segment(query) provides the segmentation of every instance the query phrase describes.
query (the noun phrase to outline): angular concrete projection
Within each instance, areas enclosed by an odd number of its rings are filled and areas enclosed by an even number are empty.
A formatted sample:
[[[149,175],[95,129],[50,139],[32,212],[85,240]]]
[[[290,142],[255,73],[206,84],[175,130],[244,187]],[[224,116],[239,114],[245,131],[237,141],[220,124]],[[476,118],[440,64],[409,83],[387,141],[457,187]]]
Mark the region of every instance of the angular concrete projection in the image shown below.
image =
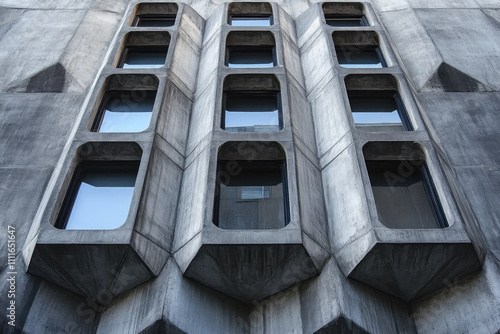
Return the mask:
[[[206,36],[201,53],[201,64],[197,82],[196,101],[193,106],[192,117],[187,149],[186,167],[180,197],[177,225],[174,241],[174,256],[185,276],[242,301],[249,303],[261,300],[288,287],[318,274],[329,255],[329,245],[326,232],[326,215],[323,202],[316,151],[313,122],[309,104],[305,96],[303,78],[300,66],[299,50],[296,44],[294,23],[290,16],[275,4],[263,4],[235,6],[230,9],[243,15],[247,9],[252,14],[269,14],[272,8],[273,24],[248,33],[238,33],[244,28],[228,26],[226,14],[230,5],[225,4],[217,9],[207,21]],[[222,160],[272,160],[272,152],[284,150],[279,160],[286,160],[288,194],[290,223],[281,229],[242,229],[234,230],[219,228],[213,224],[214,197],[217,193],[216,182],[220,176],[217,170],[219,153],[226,157]],[[224,92],[253,92],[279,95],[280,130],[252,132],[231,132],[223,130],[222,117]],[[245,45],[263,36],[267,38],[271,36],[275,43],[275,65],[269,68],[231,68],[225,65],[226,42],[232,45]],[[262,158],[248,157],[246,153],[253,153]],[[291,143],[296,142],[296,147],[292,149]],[[228,145],[233,148],[225,150]]]
[[[415,14],[432,40],[443,61],[462,72],[467,74],[482,83],[496,90],[500,89],[500,82],[498,75],[500,68],[500,57],[497,52],[500,47],[500,40],[494,36],[500,35],[500,25],[485,14],[479,9],[470,8],[456,9],[451,8],[425,9],[415,9]]]
[[[8,92],[17,93],[58,93],[75,91],[81,91],[81,86],[74,80],[61,63],[57,63],[52,65],[20,83],[15,84],[7,89]]]
[[[189,6],[180,4],[177,15],[180,16],[178,20],[178,30],[172,37],[171,46],[175,48],[168,71],[168,74],[171,79],[183,92],[188,98],[193,99],[194,94],[197,82],[196,81],[200,54],[201,50],[205,20]]]
[[[16,252],[9,246],[0,253],[0,309],[8,310],[12,285],[11,265],[15,267],[15,328],[7,315],[0,317],[0,333],[157,334],[240,333],[244,334],[385,333],[500,333],[500,0],[42,0],[0,0],[0,226],[15,228]],[[116,191],[123,196],[87,196],[74,189],[82,187],[94,194]],[[387,171],[402,183],[394,187],[384,178]],[[0,247],[8,244],[10,234],[0,231]],[[77,220],[69,217],[81,207]]]
[[[245,305],[215,291],[208,289],[189,279],[184,278],[175,261],[171,257],[160,275],[154,280],[149,281],[111,304],[99,314],[99,323],[96,330],[96,334],[119,333],[139,333],[143,334],[170,333],[202,333],[206,332],[217,333],[229,332],[234,333],[248,333],[248,309]],[[193,321],[193,317],[185,317],[186,313],[196,314],[197,321]],[[221,321],[212,321],[217,318]],[[144,305],[150,305],[146,309]]]
[[[438,68],[425,85],[420,90],[421,93],[438,92],[488,92],[495,91],[487,85],[482,83],[448,64],[443,62]]]
[[[446,288],[434,295],[422,299],[411,305],[415,325],[423,332],[455,332],[465,331],[480,333],[498,333],[500,321],[500,286],[498,282],[500,275],[500,268],[494,257],[486,260],[485,268],[482,274],[474,275],[461,281],[446,281]],[[475,303],[476,298],[480,299],[480,303]]]
[[[32,256],[29,263],[28,272],[103,304],[107,303],[117,296],[158,275],[169,256],[169,250],[173,229],[181,169],[168,156],[160,146],[154,145],[150,158],[147,143],[141,149],[137,144],[124,142],[116,143],[89,143],[79,146],[76,157],[65,162],[63,177],[59,179],[54,193],[49,202]],[[73,170],[80,162],[91,161],[113,161],[118,160],[143,161],[140,166],[127,220],[122,226],[113,230],[72,230],[56,229],[52,226],[60,214],[61,206],[66,194]],[[158,200],[162,201],[162,210],[152,208]],[[100,273],[98,279],[88,273]],[[140,201],[145,196],[148,200]],[[150,170],[145,176],[146,169]]]
[[[4,70],[2,75],[3,79],[0,85],[2,91],[8,90],[11,85],[15,86],[44,70],[60,62],[80,24],[84,16],[84,11],[78,10],[57,11],[35,10],[26,10],[14,20],[6,25],[6,29],[0,40],[3,46],[0,56],[0,65]],[[19,44],[19,38],[15,34],[23,34],[23,42]],[[6,50],[12,49],[9,55]],[[59,21],[59,25],[51,24]],[[10,64],[6,63],[10,58]]]
[[[409,317],[409,311],[405,302],[350,279],[347,279],[339,269],[334,259],[332,257],[327,263],[319,276],[304,283],[286,290],[256,305],[249,314],[249,320],[252,328],[255,332],[268,334],[277,333],[292,333],[296,331],[303,333],[395,333],[400,332],[401,327],[412,328],[412,321]],[[377,310],[377,317],[370,316],[369,309]]]
[[[297,195],[296,177],[300,185],[318,191],[318,186],[306,179],[314,176],[314,166],[308,166],[309,162],[297,154],[296,162],[289,143],[283,144],[286,149],[286,162],[288,178],[288,193],[290,205],[290,222],[285,228],[268,230],[248,229],[224,229],[216,227],[212,222],[216,179],[223,174],[216,173],[217,153],[219,149],[225,160],[238,161],[243,159],[237,151],[258,155],[251,159],[261,160],[274,159],[279,143],[267,142],[230,142],[220,148],[216,141],[210,152],[207,147],[190,164],[186,169],[180,198],[178,224],[174,241],[174,256],[184,275],[214,289],[247,303],[256,302],[284,289],[318,274],[328,257],[328,245],[325,238],[324,221],[316,204],[321,203],[321,198],[314,198],[297,205]],[[296,175],[294,164],[303,169],[305,175]],[[200,192],[200,181],[208,178],[208,182],[204,182]],[[308,213],[314,211],[318,218],[312,218]],[[194,184],[197,184],[197,192],[193,194]],[[301,221],[300,214],[305,215]],[[317,177],[320,172],[316,170]]]
[[[66,156],[52,193],[45,208],[40,227],[33,225],[32,233],[35,237],[28,241],[34,252],[27,251],[28,272],[103,304],[108,303],[116,297],[157,276],[169,258],[176,216],[189,123],[193,91],[195,70],[191,63],[197,63],[204,21],[200,16],[186,6],[179,6],[174,28],[166,31],[147,33],[125,24],[119,32],[93,92],[89,92],[91,102],[86,107],[74,138]],[[71,186],[78,179],[74,176],[80,163],[91,163],[95,161],[110,164],[114,161],[136,161],[139,165],[128,215],[123,225],[111,230],[101,229],[67,229],[58,222],[72,204],[65,209]],[[121,103],[131,108],[143,100],[145,91],[156,93],[150,111],[151,119],[141,132],[99,132],[93,128],[100,116],[103,99],[107,91],[133,92],[129,95],[120,95]],[[148,75],[136,70],[116,68],[116,60],[122,49],[124,36],[131,36],[140,43],[144,43],[141,36],[153,43],[169,44],[164,67],[147,70]],[[59,63],[48,71],[31,78],[25,89],[58,89],[65,83],[62,76],[64,68]],[[134,13],[130,7],[127,14],[132,22]]]
[[[390,10],[380,13],[381,20],[394,42],[398,52],[417,90],[421,89],[443,61],[442,56],[412,8],[396,8],[400,10]],[[394,6],[392,2],[387,5]],[[409,6],[404,3],[403,7]]]
[[[379,221],[379,213],[373,197],[370,182],[363,182],[364,167],[361,168],[361,175],[357,174],[359,169],[354,150],[350,147],[332,161],[325,170],[324,178],[327,182],[326,190],[338,195],[350,190],[350,199],[332,207],[331,231],[340,268],[349,277],[407,301],[414,300],[445,287],[447,281],[458,280],[481,269],[481,258],[477,255],[473,245],[464,229],[464,223],[452,200],[452,195],[443,181],[435,181],[435,185],[438,190],[435,194],[443,207],[449,227],[443,228],[388,228]],[[392,142],[372,143],[365,144],[363,160],[397,159],[405,161],[421,149],[414,143]],[[425,143],[426,155],[431,157],[427,161],[432,179],[442,180],[432,160],[432,149]],[[396,177],[400,177],[412,169],[408,164]],[[338,173],[339,167],[351,164],[349,171]],[[334,196],[330,201],[335,202]]]

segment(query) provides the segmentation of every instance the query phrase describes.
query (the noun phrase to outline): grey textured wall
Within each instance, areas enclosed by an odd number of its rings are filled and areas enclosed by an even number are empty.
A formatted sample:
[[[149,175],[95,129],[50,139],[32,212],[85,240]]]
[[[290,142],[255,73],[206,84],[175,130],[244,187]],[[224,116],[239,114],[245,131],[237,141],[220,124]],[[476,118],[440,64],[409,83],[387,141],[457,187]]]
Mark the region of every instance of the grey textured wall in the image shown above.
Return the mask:
[[[329,30],[322,21],[321,7],[315,1],[285,0],[274,2],[273,9],[280,26],[272,28],[279,46],[278,67],[270,71],[280,77],[290,128],[276,137],[259,136],[257,140],[275,140],[282,143],[293,166],[292,213],[295,222],[275,240],[273,235],[257,236],[267,243],[293,244],[297,262],[273,271],[272,295],[257,301],[242,301],[207,287],[215,276],[197,278],[211,254],[207,244],[257,243],[256,235],[235,235],[214,230],[209,224],[217,149],[226,137],[213,127],[219,114],[223,75],[229,74],[219,60],[228,28],[224,26],[226,2],[199,0],[186,1],[173,39],[168,72],[159,74],[164,101],[156,112],[155,129],[133,137],[148,152],[141,198],[136,196],[139,218],[125,237],[151,275],[112,300],[102,295],[84,297],[61,286],[56,279],[26,273],[40,254],[34,248],[53,243],[49,215],[70,165],[74,147],[92,138],[81,135],[106,75],[115,73],[112,63],[135,1],[113,0],[0,0],[0,223],[0,330],[4,333],[414,333],[496,333],[500,331],[500,135],[500,9],[499,0],[374,0],[365,2],[375,30],[381,34],[384,51],[420,130],[410,134],[375,135],[355,130],[346,112],[343,78],[349,74],[336,66]],[[447,194],[445,210],[454,223],[449,229],[395,233],[378,225],[361,156],[363,143],[380,140],[424,142],[440,194]],[[9,324],[9,298],[8,225],[16,228],[15,328]],[[381,287],[387,273],[376,274],[377,257],[391,258],[390,267],[400,270],[399,287],[413,293],[398,295]],[[412,275],[426,279],[421,295],[413,291]],[[269,247],[263,253],[275,257],[282,249]],[[100,280],[90,270],[82,282]],[[99,257],[86,257],[95,266],[103,265]],[[103,235],[99,237],[107,243],[116,236]],[[287,278],[298,272],[299,284]],[[408,244],[408,249],[382,247]],[[51,271],[52,262],[42,263]],[[242,135],[237,140],[253,140]],[[414,268],[425,263],[421,272]]]

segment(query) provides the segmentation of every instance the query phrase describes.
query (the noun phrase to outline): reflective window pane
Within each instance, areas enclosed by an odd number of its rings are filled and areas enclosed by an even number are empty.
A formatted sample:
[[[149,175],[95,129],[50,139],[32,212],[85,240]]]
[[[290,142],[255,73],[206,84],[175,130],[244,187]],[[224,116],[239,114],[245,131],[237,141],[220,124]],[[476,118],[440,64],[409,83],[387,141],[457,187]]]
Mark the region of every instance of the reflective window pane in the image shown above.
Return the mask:
[[[233,26],[271,26],[272,24],[272,16],[232,16],[230,19],[230,24]]]
[[[227,56],[228,58],[226,64],[228,67],[237,68],[265,68],[274,66],[274,60],[273,47],[267,48],[259,48],[261,49],[251,48],[237,49],[229,48]]]
[[[281,112],[278,103],[278,97],[277,93],[271,94],[247,93],[226,93],[226,100],[222,128],[227,131],[232,132],[274,132],[282,129],[282,121]]]
[[[136,90],[126,90],[122,91],[110,91],[106,92],[100,112],[101,120],[93,126],[100,132],[138,132],[143,131],[148,128],[150,121],[156,95],[156,91]]]
[[[348,93],[352,113],[355,124],[360,125],[398,126],[402,130],[412,130],[411,125],[408,120],[403,105],[399,101],[399,96],[394,92],[386,91],[374,92],[369,91],[365,92]]]
[[[386,66],[381,54],[378,48],[369,48],[361,46],[339,46],[335,48],[336,50],[337,58],[340,66],[348,68],[381,68]]]
[[[243,161],[238,161],[238,169],[242,171],[237,175],[232,175],[219,185],[219,195],[216,201],[214,223],[224,229],[275,229],[282,228],[288,223],[287,212],[287,196],[283,188],[283,183],[285,178],[284,171],[285,167],[284,162],[276,161],[255,161],[251,162]],[[219,164],[219,172],[230,162],[222,160]]]
[[[152,48],[140,48],[138,47],[133,49],[127,49],[121,66],[123,68],[156,68],[160,67],[164,65],[167,53],[168,47]]]
[[[367,161],[367,168],[376,204],[379,220],[386,226],[390,228],[405,229],[409,228],[414,229],[437,228],[442,227],[440,215],[440,207],[438,203],[434,202],[435,195],[432,185],[429,180],[425,176],[426,168],[423,162],[417,161]]]
[[[120,227],[126,220],[129,210],[137,174],[137,166],[124,170],[100,171],[99,168],[90,168],[82,173],[76,192],[74,195],[74,201],[67,220],[66,229],[90,230],[99,230],[114,229]]]

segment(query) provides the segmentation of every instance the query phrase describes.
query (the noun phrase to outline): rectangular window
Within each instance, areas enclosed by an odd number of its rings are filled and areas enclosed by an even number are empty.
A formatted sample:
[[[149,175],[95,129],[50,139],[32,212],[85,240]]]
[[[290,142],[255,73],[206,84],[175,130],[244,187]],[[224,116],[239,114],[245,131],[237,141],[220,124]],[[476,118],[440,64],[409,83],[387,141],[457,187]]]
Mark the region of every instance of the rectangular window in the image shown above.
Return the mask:
[[[266,68],[275,66],[275,48],[270,46],[266,47],[251,46],[249,47],[228,47],[226,57],[226,66],[233,68]]]
[[[236,16],[234,15],[229,17],[229,24],[233,26],[242,26],[246,27],[251,26],[270,26],[273,24],[272,15],[252,16]]]
[[[218,184],[218,196],[216,196],[214,211],[214,223],[219,227],[225,229],[277,229],[285,227],[289,220],[288,213],[288,201],[286,185],[286,167],[284,161],[234,161],[218,160],[218,176],[229,163],[238,167],[239,173],[235,175],[230,175]]]
[[[168,46],[138,46],[136,47],[125,47],[122,56],[119,67],[124,68],[157,68],[162,67],[165,63],[166,58],[168,49]]]
[[[282,121],[279,93],[273,92],[242,91],[240,92],[226,92],[224,95],[224,107],[221,127],[225,130],[231,132],[274,132],[279,131],[283,128]]]
[[[335,48],[339,65],[346,68],[381,68],[387,66],[385,62],[379,47],[377,46],[363,46],[343,45],[341,46],[336,46]]]
[[[366,162],[369,176],[380,222],[389,228],[402,229],[422,229],[447,227],[445,217],[425,162],[410,160],[375,160]]]
[[[97,132],[140,132],[146,130],[149,126],[156,95],[156,90],[117,90],[113,91],[106,91],[103,98],[95,121],[92,127],[92,131]]]
[[[138,15],[134,21],[132,26],[141,27],[170,27],[175,24],[176,16],[174,15],[162,15],[147,14],[143,15]]]
[[[355,125],[376,125],[399,126],[403,130],[412,130],[412,128],[408,118],[403,104],[397,92],[389,91],[373,90],[375,91],[347,91]]]
[[[102,230],[115,229],[124,224],[127,218],[133,194],[139,163],[137,162],[124,161],[120,162],[84,162],[77,167],[62,209],[55,226],[62,229],[83,230]]]

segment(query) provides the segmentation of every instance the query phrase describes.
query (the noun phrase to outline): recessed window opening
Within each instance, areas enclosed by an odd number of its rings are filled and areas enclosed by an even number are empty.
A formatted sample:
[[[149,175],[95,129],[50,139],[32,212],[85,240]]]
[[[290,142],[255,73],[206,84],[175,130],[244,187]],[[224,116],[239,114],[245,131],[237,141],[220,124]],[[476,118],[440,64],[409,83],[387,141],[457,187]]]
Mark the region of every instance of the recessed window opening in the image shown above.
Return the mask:
[[[280,116],[278,92],[241,91],[237,92],[225,92],[225,98],[223,120],[223,129],[229,132],[272,132],[282,130],[282,120]]]
[[[135,16],[131,23],[131,26],[138,27],[170,27],[175,25],[176,17],[177,12],[178,8],[177,4],[173,3],[143,3],[137,5],[136,12]]]
[[[151,47],[127,47],[123,55],[123,59],[119,67],[126,68],[158,68],[164,65],[168,49],[168,47],[149,46]]]
[[[242,2],[240,3],[233,3],[229,4],[228,11],[228,24],[234,26],[242,26],[246,27],[253,26],[269,26],[273,25],[273,21],[272,8],[269,3],[248,3]]]
[[[126,75],[113,75],[107,78],[104,87],[99,106],[97,108],[93,122],[90,128],[91,131],[107,133],[112,132],[140,132],[145,130],[149,127],[157,93],[158,80],[155,76],[139,74],[130,74]]]
[[[156,96],[156,90],[118,90],[114,91],[106,91],[100,107],[98,116],[93,126],[93,132],[141,132],[148,128],[150,121]]]
[[[170,38],[170,34],[167,32],[132,32],[127,35],[121,55],[117,67],[132,69],[139,68],[158,68],[164,66],[167,55]]]
[[[127,218],[133,194],[138,170],[139,162],[123,161],[88,161],[80,164],[76,169],[67,195],[63,203],[63,207],[56,223],[57,228],[72,230],[104,230],[115,229],[124,224]]]
[[[232,46],[227,49],[227,58],[226,66],[233,68],[266,68],[275,66],[275,58],[274,47],[260,46],[251,47],[245,46],[240,47]]]
[[[243,75],[241,76],[228,76],[225,81],[222,107],[221,128],[226,131],[231,132],[276,132],[283,129],[283,120],[281,106],[281,98],[278,83],[274,76],[264,75],[251,76]],[[263,90],[256,90],[255,88],[260,88]],[[251,90],[244,88],[254,88]],[[267,85],[271,82],[271,86]]]
[[[214,205],[214,214],[213,221],[216,226],[225,229],[279,229],[285,227],[289,221],[288,197],[286,163],[283,158],[284,152],[278,147],[279,153],[276,160],[269,156],[263,161],[258,157],[254,160],[229,160],[223,159],[225,153],[219,154],[217,173],[216,195]],[[238,143],[251,150],[254,146],[250,143]],[[270,150],[276,150],[277,144],[272,142]],[[224,145],[235,145],[230,143]],[[221,151],[225,150],[224,146]]]
[[[409,120],[407,119],[406,112],[400,98],[399,94],[395,91],[349,91],[348,96],[355,125],[382,125],[399,127],[402,129],[411,130],[411,126]]]
[[[226,66],[233,68],[266,68],[276,66],[275,42],[274,37],[271,32],[230,32],[226,41]]]
[[[377,209],[379,221],[387,227],[398,229],[420,229],[443,228],[448,226],[429,171],[425,160],[399,156],[391,157],[384,157],[390,160],[369,160],[365,153],[366,165]],[[411,151],[411,155],[424,156],[420,151]],[[369,145],[384,145],[384,143],[370,143]],[[410,143],[414,147],[418,146]]]
[[[335,48],[339,65],[346,68],[379,68],[386,67],[385,61],[384,61],[379,47],[373,46],[336,46]]]
[[[413,128],[404,105],[397,89],[397,83],[393,77],[389,75],[350,75],[345,78],[347,93],[352,114],[355,125],[360,127],[364,126],[379,127],[379,130],[411,131]]]
[[[323,10],[325,18],[326,23],[331,26],[336,27],[346,27],[369,26],[368,22],[365,16],[363,4],[359,3],[323,3]]]
[[[332,36],[334,41],[337,58],[340,66],[348,68],[381,68],[387,66],[379,46],[379,42],[378,35],[374,32],[358,32],[345,31],[341,32],[334,32]]]

